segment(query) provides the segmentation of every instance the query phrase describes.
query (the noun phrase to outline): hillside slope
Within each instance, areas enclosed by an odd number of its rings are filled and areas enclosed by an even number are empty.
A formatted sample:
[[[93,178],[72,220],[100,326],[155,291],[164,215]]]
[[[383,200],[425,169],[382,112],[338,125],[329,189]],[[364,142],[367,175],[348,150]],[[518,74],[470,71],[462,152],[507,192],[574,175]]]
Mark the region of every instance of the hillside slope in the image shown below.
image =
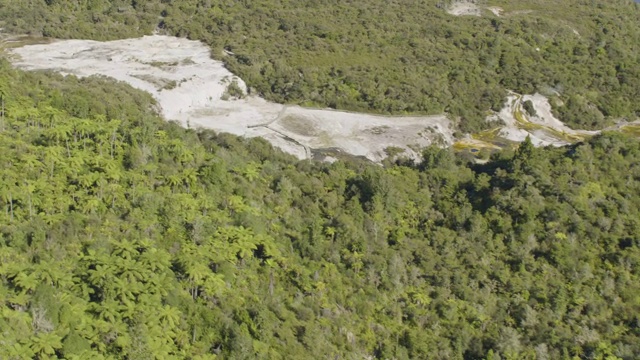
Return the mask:
[[[578,128],[601,128],[620,118],[636,119],[640,111],[640,26],[640,9],[631,0],[597,1],[570,0],[560,2],[547,0],[525,1],[476,1],[480,16],[454,16],[448,13],[451,1],[392,1],[374,0],[345,3],[340,1],[268,0],[236,2],[199,1],[194,0],[129,2],[120,0],[89,2],[45,0],[27,1],[0,0],[0,26],[9,31],[64,38],[114,39],[149,34],[157,27],[170,34],[202,40],[212,47],[212,55],[225,61],[229,69],[270,100],[314,106],[328,106],[341,109],[395,114],[414,113],[440,114],[446,112],[459,119],[462,131],[473,132],[486,126],[484,120],[487,110],[499,110],[508,89],[527,95],[536,91],[553,96],[555,110],[563,121]]]
[[[97,359],[335,359],[390,358],[453,359],[637,359],[640,355],[640,265],[640,143],[621,134],[605,134],[569,148],[535,149],[526,141],[516,153],[504,152],[484,166],[471,166],[444,149],[426,149],[423,164],[387,161],[385,167],[349,162],[324,163],[300,162],[273,149],[263,140],[187,130],[157,118],[149,95],[101,78],[78,79],[12,70],[7,62],[0,62],[0,343],[0,359],[88,358]]]

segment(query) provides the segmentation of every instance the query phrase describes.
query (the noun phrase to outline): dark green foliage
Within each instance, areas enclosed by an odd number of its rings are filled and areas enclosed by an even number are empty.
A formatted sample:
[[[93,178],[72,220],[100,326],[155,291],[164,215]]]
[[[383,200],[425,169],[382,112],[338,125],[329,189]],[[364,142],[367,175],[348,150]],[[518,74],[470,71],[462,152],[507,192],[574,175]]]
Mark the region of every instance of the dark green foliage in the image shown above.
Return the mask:
[[[213,0],[88,1],[0,0],[0,26],[10,31],[65,38],[88,38],[104,40],[150,34],[156,26],[166,33],[204,41],[212,47],[212,55],[224,61],[229,68],[265,97],[274,101],[361,111],[398,114],[417,113],[439,114],[445,112],[460,120],[461,131],[474,132],[486,126],[486,111],[500,109],[508,89],[523,94],[538,91],[550,96],[556,95],[555,110],[567,124],[576,127],[601,128],[620,118],[635,119],[640,113],[640,26],[640,9],[631,0],[487,1],[480,5],[501,5],[505,10],[504,16],[498,17],[485,10],[482,17],[455,17],[445,12],[450,0],[394,1],[373,0],[344,3],[340,1],[263,0],[222,2]],[[223,50],[234,55],[224,56]]]
[[[531,100],[528,100],[523,103],[523,107],[526,112],[529,116],[537,116],[537,113]]]
[[[260,140],[184,129],[153,116],[150,96],[99,78],[79,80],[47,74],[19,72],[0,62],[0,86],[7,106],[0,140],[0,358],[183,359],[361,359],[367,357],[382,359],[636,359],[640,357],[639,306],[640,282],[640,143],[624,135],[611,133],[571,147],[536,149],[527,141],[513,153],[501,152],[485,165],[469,165],[448,149],[426,148],[423,163],[381,167],[361,162],[328,164],[296,161]]]

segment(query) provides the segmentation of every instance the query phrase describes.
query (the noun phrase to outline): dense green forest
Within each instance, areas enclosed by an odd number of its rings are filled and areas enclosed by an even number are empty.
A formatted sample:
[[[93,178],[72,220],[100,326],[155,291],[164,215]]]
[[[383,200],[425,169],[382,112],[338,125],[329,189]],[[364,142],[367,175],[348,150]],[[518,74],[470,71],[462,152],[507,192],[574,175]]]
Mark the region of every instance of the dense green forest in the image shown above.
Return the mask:
[[[632,0],[526,0],[475,0],[484,9],[482,17],[467,16],[456,17],[445,12],[452,0],[396,0],[339,1],[273,0],[237,1],[195,0],[102,1],[56,0],[0,0],[0,26],[8,31],[62,38],[114,39],[150,34],[156,27],[165,33],[204,41],[212,47],[212,55],[224,61],[229,69],[241,77],[258,93],[273,101],[393,114],[418,113],[439,114],[445,112],[458,119],[461,131],[474,132],[489,125],[484,121],[488,111],[499,109],[508,90],[524,94],[539,92],[552,97],[554,109],[559,117],[570,126],[584,128],[601,128],[620,119],[636,119],[640,114],[640,9]],[[504,8],[503,16],[498,17],[485,8],[490,5]],[[223,48],[234,55],[223,56]]]
[[[151,96],[99,77],[81,79],[13,70],[5,60],[0,63],[0,359],[361,359],[636,359],[640,357],[640,142],[622,134],[608,133],[570,147],[535,149],[526,141],[518,150],[498,153],[485,165],[472,165],[447,149],[427,148],[421,163],[389,158],[383,167],[358,161],[329,163],[296,160],[260,140],[186,129],[154,116]]]

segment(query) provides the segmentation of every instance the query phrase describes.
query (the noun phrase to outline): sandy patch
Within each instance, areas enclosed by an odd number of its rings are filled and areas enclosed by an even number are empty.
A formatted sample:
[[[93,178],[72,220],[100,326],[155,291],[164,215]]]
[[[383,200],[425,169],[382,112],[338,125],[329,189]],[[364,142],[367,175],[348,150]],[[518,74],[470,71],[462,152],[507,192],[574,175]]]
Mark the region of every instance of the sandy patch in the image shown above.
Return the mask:
[[[503,108],[499,113],[498,116],[506,125],[499,130],[498,137],[511,141],[522,142],[528,135],[531,139],[532,143],[536,146],[545,146],[550,145],[557,146],[561,146],[590,137],[599,133],[598,131],[576,130],[570,128],[563,123],[554,116],[551,111],[551,106],[547,98],[539,94],[520,96],[512,93],[507,99]],[[523,103],[531,100],[537,116],[529,116],[523,108]]]
[[[401,117],[383,116],[287,106],[269,102],[257,97],[223,100],[227,88],[233,80],[246,93],[246,84],[225,68],[222,62],[211,60],[209,49],[202,43],[174,37],[155,35],[139,38],[105,42],[78,40],[55,41],[49,44],[30,45],[10,50],[14,66],[28,70],[49,69],[82,77],[98,74],[108,76],[150,93],[156,98],[165,119],[178,121],[185,126],[208,128],[247,137],[261,136],[285,151],[302,158],[310,158],[313,148],[337,148],[356,156],[364,156],[373,161],[379,161],[386,157],[384,149],[389,146],[403,147],[408,154],[417,157],[421,148],[434,143],[446,146],[452,144],[453,138],[450,123],[445,116]]]
[[[500,17],[503,15],[501,14],[505,11],[500,7],[495,6],[491,7],[487,7],[488,10],[492,12],[495,16]]]
[[[445,116],[419,117],[388,117],[328,110],[310,109],[295,106],[289,107],[279,119],[266,127],[287,134],[295,133],[297,140],[313,149],[330,148],[339,148],[350,154],[362,156],[379,161],[386,157],[384,150],[391,146],[401,147],[405,149],[405,154],[415,158],[419,157],[419,150],[432,144],[448,146],[454,142],[449,123]]]
[[[475,3],[467,1],[460,1],[458,2],[453,2],[447,10],[449,14],[456,16],[481,16],[481,10]]]
[[[503,8],[496,6],[481,6],[474,0],[461,0],[451,4],[447,9],[447,13],[456,16],[482,16],[484,11],[488,11],[497,17],[507,17],[521,15],[525,15],[533,12],[533,10],[518,10],[507,12],[505,12]]]
[[[155,35],[141,38],[106,42],[71,40],[32,45],[37,39],[21,39],[23,46],[7,50],[14,65],[27,70],[48,69],[79,76],[105,75],[151,93],[157,101],[164,117],[169,120],[176,120],[184,126],[206,128],[247,137],[263,137],[277,147],[302,159],[318,158],[317,152],[346,153],[379,162],[386,157],[385,149],[389,147],[403,148],[405,156],[419,158],[421,149],[430,145],[450,146],[454,144],[452,125],[445,115],[433,116],[382,116],[325,109],[313,109],[277,104],[252,95],[238,100],[224,95],[233,81],[246,93],[246,84],[225,68],[222,63],[211,59],[209,50],[203,43],[172,37]],[[499,119],[506,124],[460,140],[455,144],[461,148],[486,149],[494,150],[498,147],[510,146],[529,137],[536,146],[559,146],[584,139],[599,132],[571,129],[553,116],[548,99],[539,94],[525,95],[510,94],[500,112],[487,118],[489,122]],[[537,116],[529,116],[523,109],[523,102],[531,100]]]
[[[553,115],[548,98],[538,93],[531,95],[520,95],[512,93],[508,96],[503,108],[499,113],[487,117],[487,121],[494,122],[498,119],[503,122],[505,126],[499,126],[459,140],[454,144],[454,148],[461,149],[470,148],[495,150],[496,147],[510,147],[525,140],[528,135],[534,146],[562,146],[581,141],[605,131],[619,131],[636,134],[635,129],[640,129],[640,119],[632,122],[622,122],[598,131],[574,129],[567,126]],[[524,109],[523,103],[531,100],[536,116],[530,116]]]

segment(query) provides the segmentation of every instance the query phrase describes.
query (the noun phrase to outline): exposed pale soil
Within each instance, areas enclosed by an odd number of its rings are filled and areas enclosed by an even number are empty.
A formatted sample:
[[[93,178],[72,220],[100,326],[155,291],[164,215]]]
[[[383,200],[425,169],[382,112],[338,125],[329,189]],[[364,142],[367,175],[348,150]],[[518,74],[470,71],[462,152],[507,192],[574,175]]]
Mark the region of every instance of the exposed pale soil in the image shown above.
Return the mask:
[[[486,8],[494,14],[494,15],[499,17],[502,16],[503,11],[505,11],[500,7],[495,6],[491,7]]]
[[[82,40],[46,41],[28,38],[3,40],[2,46],[15,66],[29,70],[47,69],[83,77],[100,74],[122,81],[152,94],[157,101],[164,117],[190,127],[201,127],[248,137],[262,137],[277,147],[300,158],[322,158],[332,160],[331,154],[345,153],[379,162],[387,156],[384,150],[390,146],[404,149],[403,155],[418,158],[421,148],[434,144],[470,150],[474,153],[483,148],[493,151],[502,147],[519,143],[529,136],[536,146],[561,146],[591,136],[599,132],[571,129],[553,116],[548,99],[539,94],[525,95],[511,94],[500,112],[489,117],[488,121],[500,119],[504,125],[457,140],[453,136],[452,126],[446,115],[432,116],[382,116],[325,109],[314,109],[276,104],[255,96],[224,100],[227,88],[233,80],[246,92],[245,83],[225,68],[222,63],[211,59],[209,49],[202,43],[180,38],[155,35],[141,38],[104,42]],[[537,114],[534,118],[529,116],[522,108],[522,103],[531,99]],[[621,123],[616,129],[625,128]]]
[[[468,1],[458,1],[460,2],[455,2],[451,4],[451,5],[447,10],[448,13],[455,16],[481,16],[481,8],[476,4],[472,2]]]
[[[280,148],[301,158],[310,158],[313,148],[337,148],[352,155],[364,156],[373,161],[379,161],[386,157],[384,150],[388,145],[404,148],[408,156],[418,157],[418,150],[435,142],[442,145],[450,145],[454,142],[449,120],[444,116],[426,116],[404,117],[380,116],[323,109],[311,109],[268,102],[254,95],[226,101],[221,99],[232,79],[246,92],[246,84],[226,69],[221,62],[212,60],[208,48],[200,42],[173,37],[154,35],[141,38],[106,42],[79,40],[55,41],[49,44],[30,45],[9,50],[15,66],[29,70],[47,69],[83,77],[97,74],[109,76],[151,93],[160,105],[162,114],[167,120],[176,120],[185,126],[202,127],[249,137],[261,136]]]
[[[520,10],[505,12],[503,8],[496,6],[483,6],[478,4],[478,1],[470,0],[460,0],[452,3],[447,9],[447,13],[456,16],[482,16],[484,12],[490,12],[497,17],[504,17],[527,14],[532,12],[532,10]]]
[[[472,147],[476,149],[485,148],[494,150],[497,145],[502,146],[523,142],[528,135],[535,146],[562,146],[594,136],[605,130],[619,130],[624,131],[638,125],[640,121],[636,121],[628,123],[620,123],[616,125],[602,130],[594,131],[571,129],[554,116],[551,110],[551,106],[547,98],[541,94],[527,95],[520,95],[513,93],[508,96],[504,106],[500,112],[489,119],[494,120],[500,120],[505,124],[490,130],[459,140],[454,144],[458,148],[467,148]],[[523,108],[523,102],[531,101],[536,112],[536,116],[529,116]]]

